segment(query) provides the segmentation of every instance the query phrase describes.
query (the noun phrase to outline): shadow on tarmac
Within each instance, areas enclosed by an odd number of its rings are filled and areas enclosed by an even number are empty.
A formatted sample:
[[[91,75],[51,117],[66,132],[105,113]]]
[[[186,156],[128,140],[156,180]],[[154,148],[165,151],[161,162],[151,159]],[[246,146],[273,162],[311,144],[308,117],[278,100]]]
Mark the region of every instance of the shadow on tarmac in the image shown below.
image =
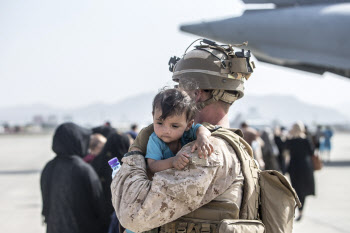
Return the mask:
[[[337,161],[323,162],[323,165],[326,167],[346,167],[350,166],[350,160],[339,160]]]
[[[14,170],[0,171],[0,175],[16,175],[31,174],[36,174],[41,173],[41,170],[37,169],[34,169],[30,170]]]

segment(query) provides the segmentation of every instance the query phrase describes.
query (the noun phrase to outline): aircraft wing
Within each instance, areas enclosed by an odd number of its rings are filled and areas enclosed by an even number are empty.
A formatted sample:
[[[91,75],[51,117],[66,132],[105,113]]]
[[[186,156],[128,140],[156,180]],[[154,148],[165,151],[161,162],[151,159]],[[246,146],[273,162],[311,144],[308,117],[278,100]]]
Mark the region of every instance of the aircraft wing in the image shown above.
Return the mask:
[[[350,32],[349,28],[350,22],[350,3],[333,3],[331,4],[307,5],[288,7],[283,7],[275,9],[253,11],[246,11],[242,16],[221,20],[191,24],[181,25],[180,30],[206,38],[229,44],[238,44],[245,41],[249,42],[248,47],[253,53],[258,60],[269,63],[311,72],[321,74],[327,71],[350,78]],[[264,0],[243,0],[246,2],[261,2]],[[282,0],[272,0],[271,2],[282,2]],[[292,0],[283,0],[284,3]],[[307,2],[306,0],[296,0],[298,1]]]
[[[350,0],[242,0],[244,3],[249,4],[262,4],[271,3],[275,5],[277,7],[275,8],[283,7],[296,6],[311,5],[328,4],[343,3],[350,2]]]

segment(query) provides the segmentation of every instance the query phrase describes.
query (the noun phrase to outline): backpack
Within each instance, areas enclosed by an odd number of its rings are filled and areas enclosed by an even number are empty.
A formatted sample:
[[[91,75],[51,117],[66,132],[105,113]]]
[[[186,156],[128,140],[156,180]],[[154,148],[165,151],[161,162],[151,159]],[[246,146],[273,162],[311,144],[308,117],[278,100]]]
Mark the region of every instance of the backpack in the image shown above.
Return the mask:
[[[294,215],[296,206],[302,207],[297,195],[287,178],[277,171],[271,170],[261,171],[258,167],[257,163],[254,159],[252,150],[248,143],[242,138],[243,133],[239,130],[220,128],[208,125],[205,126],[212,131],[212,136],[221,138],[228,142],[235,151],[241,163],[242,171],[244,178],[243,197],[240,212],[240,219],[255,220],[260,220],[265,226],[266,233],[292,233]]]

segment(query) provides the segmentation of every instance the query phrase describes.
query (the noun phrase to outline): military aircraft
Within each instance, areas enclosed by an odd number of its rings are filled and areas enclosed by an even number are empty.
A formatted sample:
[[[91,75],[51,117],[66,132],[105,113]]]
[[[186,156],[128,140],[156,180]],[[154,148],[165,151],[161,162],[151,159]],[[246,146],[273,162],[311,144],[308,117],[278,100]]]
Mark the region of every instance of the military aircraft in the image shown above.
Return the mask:
[[[180,30],[203,37],[230,44],[240,43],[244,41],[249,41],[248,49],[251,49],[258,60],[269,63],[315,73],[322,74],[327,71],[350,78],[350,0],[241,0],[247,4],[255,4],[270,3],[274,4],[274,9],[266,9],[246,10],[242,16],[221,20],[191,24],[181,25]]]

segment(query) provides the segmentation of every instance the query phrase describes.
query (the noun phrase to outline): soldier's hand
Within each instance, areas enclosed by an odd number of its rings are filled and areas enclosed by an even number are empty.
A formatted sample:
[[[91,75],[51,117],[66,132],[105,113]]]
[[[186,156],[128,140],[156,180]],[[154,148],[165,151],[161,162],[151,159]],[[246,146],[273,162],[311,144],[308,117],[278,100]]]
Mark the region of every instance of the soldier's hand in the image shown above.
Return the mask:
[[[211,155],[213,151],[213,147],[211,143],[210,142],[209,138],[204,136],[205,137],[198,137],[193,146],[192,147],[191,152],[193,153],[196,149],[198,150],[198,154],[199,158],[200,158],[204,157],[205,159]]]
[[[178,170],[180,170],[184,169],[189,162],[189,155],[185,153],[180,153],[182,154],[177,154],[174,158],[173,163],[173,167]]]

